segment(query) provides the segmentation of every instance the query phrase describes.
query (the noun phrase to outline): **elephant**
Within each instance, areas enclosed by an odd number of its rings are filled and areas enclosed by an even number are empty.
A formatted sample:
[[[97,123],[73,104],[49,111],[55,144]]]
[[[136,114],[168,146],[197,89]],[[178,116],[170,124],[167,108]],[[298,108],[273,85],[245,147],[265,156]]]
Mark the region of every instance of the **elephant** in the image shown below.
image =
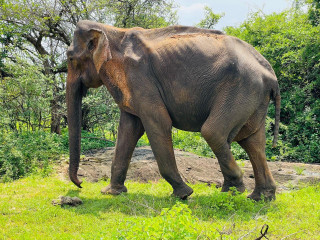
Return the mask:
[[[69,177],[76,186],[81,187],[81,182],[77,176],[80,156],[81,120],[81,102],[89,88],[96,88],[105,85],[120,109],[120,117],[114,157],[112,161],[110,184],[101,190],[102,193],[115,195],[128,191],[124,183],[133,152],[138,140],[146,132],[161,175],[173,187],[173,195],[181,199],[185,199],[194,192],[182,179],[178,170],[174,154],[172,139],[172,127],[186,131],[199,132],[209,145],[218,160],[224,180],[221,191],[225,192],[234,186],[240,193],[245,190],[242,170],[237,164],[229,147],[233,141],[238,142],[248,155],[254,171],[255,187],[253,191],[248,197],[255,200],[275,198],[276,184],[268,167],[265,152],[266,143],[265,130],[265,121],[269,104],[272,99],[275,106],[275,117],[273,145],[276,145],[279,130],[281,97],[277,78],[269,62],[248,43],[217,30],[211,30],[185,26],[171,26],[162,28],[148,29],[137,27],[124,29],[88,20],[82,20],[77,23],[72,42],[67,51],[68,70],[66,88],[67,112],[70,154]]]

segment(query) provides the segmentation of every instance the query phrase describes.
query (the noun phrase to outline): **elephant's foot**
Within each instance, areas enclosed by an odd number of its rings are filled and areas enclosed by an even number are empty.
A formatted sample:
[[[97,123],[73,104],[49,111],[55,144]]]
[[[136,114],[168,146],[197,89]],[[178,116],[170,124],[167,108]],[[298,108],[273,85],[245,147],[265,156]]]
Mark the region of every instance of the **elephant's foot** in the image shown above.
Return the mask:
[[[266,188],[255,188],[253,192],[249,195],[248,194],[248,198],[253,199],[251,200],[259,201],[263,199],[266,201],[276,200],[275,199],[275,194],[276,188],[273,186]]]
[[[193,193],[193,189],[187,185],[185,184],[184,184],[180,187],[178,187],[174,188],[173,194],[172,195],[181,199],[184,200]]]
[[[236,187],[234,188],[236,188],[238,192],[243,193],[245,190],[245,186],[242,180],[234,181],[227,181],[225,180],[221,190],[221,192],[227,192],[231,190],[230,188]]]
[[[122,186],[114,187],[110,184],[111,185],[109,185],[101,190],[101,193],[104,194],[118,195],[122,193],[123,192],[127,192],[127,188],[123,185]]]

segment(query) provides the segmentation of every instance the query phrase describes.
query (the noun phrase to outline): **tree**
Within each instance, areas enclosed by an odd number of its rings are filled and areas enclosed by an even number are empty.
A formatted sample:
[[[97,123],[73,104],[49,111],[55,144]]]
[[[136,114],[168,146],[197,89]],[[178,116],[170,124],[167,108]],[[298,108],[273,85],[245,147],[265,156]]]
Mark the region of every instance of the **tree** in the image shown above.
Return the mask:
[[[108,8],[112,11],[112,18],[114,21],[114,25],[118,27],[128,28],[137,26],[145,28],[150,28],[163,27],[177,23],[177,16],[176,11],[173,10],[175,7],[172,1],[159,0],[155,1],[151,0],[128,0],[124,1],[118,0],[111,0],[108,4]]]
[[[64,78],[58,74],[65,73],[67,69],[63,62],[64,48],[71,43],[69,23],[72,18],[66,23],[63,22],[63,12],[67,12],[68,8],[62,5],[60,9],[54,7],[49,3],[57,3],[57,1],[46,2],[40,1],[6,1],[1,6],[2,23],[10,27],[7,32],[11,37],[7,39],[7,44],[6,49],[10,49],[8,57],[12,62],[16,62],[17,58],[26,59],[36,65],[42,66],[42,72],[51,79],[48,84],[52,92],[52,98],[50,99],[51,131],[56,133],[60,133],[61,106],[64,96]]]
[[[280,132],[282,136],[279,144],[282,157],[288,160],[312,162],[320,162],[320,138],[319,134],[320,130],[320,36],[320,27],[311,25],[309,19],[309,15],[303,11],[293,7],[292,9],[278,14],[274,13],[269,15],[265,15],[260,12],[255,13],[251,17],[238,27],[229,27],[225,29],[228,34],[236,36],[244,40],[252,45],[269,60],[278,78],[280,87],[282,100],[281,117],[282,126]]]
[[[21,59],[17,59],[15,63],[6,63],[6,70],[10,73],[11,77],[5,77],[0,83],[0,109],[2,113],[0,117],[0,124],[1,131],[5,130],[12,131],[22,130],[24,128],[34,131],[37,129],[41,129],[43,124],[50,121],[50,113],[49,111],[50,103],[47,99],[52,98],[52,91],[48,88],[47,83],[50,79],[46,75],[42,73],[40,68]]]
[[[199,22],[196,26],[200,27],[201,28],[213,29],[213,28],[224,15],[224,13],[220,14],[215,14],[211,8],[207,6],[206,5],[204,9],[205,13],[205,18]]]
[[[320,23],[320,0],[307,0],[306,2],[310,4],[309,7],[308,13],[309,15],[309,19],[312,25],[314,26],[318,26]]]
[[[6,77],[15,77],[7,71],[9,64],[13,65],[22,59],[31,65],[40,67],[40,71],[48,78],[47,85],[51,92],[50,101],[50,124],[51,132],[60,133],[61,118],[65,118],[65,80],[67,69],[65,52],[67,47],[71,44],[73,32],[78,21],[82,19],[92,20],[111,24],[122,27],[142,26],[147,28],[164,26],[176,22],[176,14],[173,10],[173,2],[165,0],[152,1],[148,0],[94,0],[90,1],[74,0],[69,1],[61,0],[3,0],[0,9],[1,30],[0,37],[0,43],[2,47],[0,53],[0,60],[1,74],[2,78]],[[90,119],[90,111],[88,107],[84,112],[84,120]],[[4,80],[5,84],[10,82]],[[85,128],[88,123],[84,123]]]

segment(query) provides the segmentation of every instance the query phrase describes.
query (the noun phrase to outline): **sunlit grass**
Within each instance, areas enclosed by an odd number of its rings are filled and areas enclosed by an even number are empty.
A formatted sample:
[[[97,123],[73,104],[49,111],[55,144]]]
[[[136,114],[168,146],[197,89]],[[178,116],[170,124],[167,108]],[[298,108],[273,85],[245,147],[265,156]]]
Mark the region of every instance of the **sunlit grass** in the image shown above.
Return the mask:
[[[0,236],[4,239],[121,239],[149,239],[145,236],[166,236],[170,239],[179,239],[179,231],[183,231],[184,236],[200,236],[200,239],[214,239],[222,235],[224,239],[237,239],[245,235],[245,239],[254,239],[260,236],[260,230],[263,224],[269,224],[269,230],[267,236],[271,239],[280,239],[292,234],[288,239],[320,239],[320,185],[306,187],[301,190],[278,194],[276,201],[269,203],[261,202],[257,203],[247,199],[245,194],[236,195],[234,196],[228,193],[221,193],[214,186],[210,187],[204,184],[193,185],[194,193],[187,201],[182,201],[170,196],[172,190],[169,184],[164,181],[143,184],[134,182],[127,182],[128,193],[116,197],[100,194],[100,189],[105,186],[105,182],[92,183],[84,182],[82,189],[77,189],[73,184],[61,180],[56,176],[45,177],[33,176],[13,182],[0,184]],[[78,196],[83,200],[83,205],[76,207],[52,206],[51,201],[61,195]],[[168,213],[164,212],[160,215],[164,208],[173,209]],[[175,227],[180,221],[184,222],[179,228]],[[163,235],[167,231],[172,232],[168,235]],[[189,208],[193,213],[188,215]],[[181,206],[179,202],[186,204]]]

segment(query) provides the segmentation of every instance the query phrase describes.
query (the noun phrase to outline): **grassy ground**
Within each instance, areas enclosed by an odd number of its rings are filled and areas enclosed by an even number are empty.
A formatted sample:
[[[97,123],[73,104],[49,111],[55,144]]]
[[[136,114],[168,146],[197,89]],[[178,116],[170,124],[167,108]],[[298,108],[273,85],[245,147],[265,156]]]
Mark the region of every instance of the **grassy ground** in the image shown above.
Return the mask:
[[[98,192],[105,184],[104,182],[92,183],[84,182],[82,189],[78,189],[71,183],[62,181],[56,175],[44,178],[37,176],[32,176],[12,182],[0,184],[0,239],[218,239],[254,239],[260,236],[261,227],[266,224],[270,227],[266,235],[271,239],[320,239],[320,185],[310,186],[294,191],[277,195],[277,200],[271,203],[253,202],[243,194],[233,196],[229,193],[221,193],[214,186],[210,187],[204,184],[193,185],[195,193],[186,201],[181,201],[171,196],[171,187],[165,182],[143,184],[132,182],[126,184],[130,192],[116,197],[102,195]],[[76,207],[64,207],[51,205],[52,200],[58,198],[59,195],[78,196],[83,200],[83,205]]]

